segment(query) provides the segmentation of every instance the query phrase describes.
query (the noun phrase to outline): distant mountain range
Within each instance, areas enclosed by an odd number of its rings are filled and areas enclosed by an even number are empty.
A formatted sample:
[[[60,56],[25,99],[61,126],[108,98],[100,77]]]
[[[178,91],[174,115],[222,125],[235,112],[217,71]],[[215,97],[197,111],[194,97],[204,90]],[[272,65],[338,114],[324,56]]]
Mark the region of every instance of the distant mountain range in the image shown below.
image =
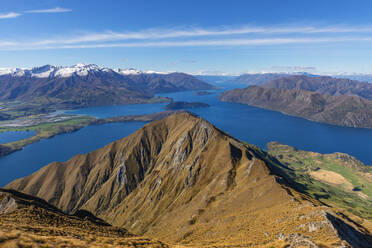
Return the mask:
[[[126,76],[133,81],[137,85],[144,89],[146,92],[153,93],[164,93],[181,91],[198,90],[212,90],[218,88],[197,78],[191,75],[183,73],[157,74],[157,73],[142,73],[138,74],[130,74]]]
[[[349,127],[372,128],[372,84],[348,79],[338,78],[323,76],[314,77],[301,75],[292,75],[294,76],[281,77],[275,78],[264,83],[260,86],[251,86],[244,89],[237,89],[223,93],[219,96],[220,100],[228,102],[234,102],[246,104],[267,109],[279,111],[286,114],[300,117],[319,122]]]
[[[272,79],[279,78],[284,76],[288,76],[289,75],[274,73],[265,73],[263,74],[243,74],[239,76],[234,78],[232,81],[240,84],[255,85],[261,85],[268,81]]]
[[[237,76],[229,76],[211,75],[195,75],[195,77],[199,79],[208,83],[215,84],[229,83],[233,82],[236,77]]]
[[[292,74],[288,73],[255,73],[243,74],[239,76],[232,79],[231,81],[235,83],[251,85],[262,85],[266,83],[271,80],[283,77],[289,77],[293,75],[303,75],[311,77],[315,77],[318,75],[315,75],[303,72],[304,73],[296,73]]]
[[[220,100],[227,102],[233,102],[246,104],[267,109],[279,111],[286,114],[305,118],[314,121],[336,125],[352,127],[367,128],[372,128],[372,101],[355,96],[337,96],[323,95],[310,91],[294,89],[294,90],[271,88],[266,88],[258,86],[251,86],[244,89],[237,89],[220,94]]]
[[[250,73],[242,74],[239,76],[233,76],[229,78],[229,81],[236,83],[242,84],[253,85],[261,85],[273,79],[284,77],[289,77],[295,75],[301,76],[318,77],[326,77],[326,76],[334,78],[343,79],[341,78],[347,79],[354,80],[362,82],[367,82],[372,83],[372,74],[356,74],[358,73],[351,74],[343,73],[331,75],[329,74],[321,75],[323,74],[313,74],[304,72],[284,73],[278,73],[275,72],[271,73]]]
[[[332,77],[343,78],[352,79],[350,80],[355,80],[363,82],[367,82],[372,83],[372,74],[363,74],[353,73],[355,74],[349,73],[339,73],[341,74],[332,75]]]
[[[316,92],[320,94],[335,95],[353,95],[361,97],[372,100],[372,83],[361,82],[344,78],[333,78],[328,76],[324,76],[312,77],[300,75],[295,75],[288,77],[281,77],[268,81],[261,86],[269,88],[291,89],[295,89],[306,90]]]
[[[301,192],[301,185],[297,184],[289,174],[294,171],[258,148],[233,138],[206,121],[189,113],[182,112],[148,124],[131,135],[90,153],[76,156],[65,162],[57,162],[50,164],[29,176],[14,181],[5,187],[40,198],[70,214],[81,211],[90,212],[107,222],[135,233],[168,242],[195,247],[353,247],[359,248],[366,247],[372,242],[372,237],[361,221],[355,222],[353,216],[326,205],[308,195]],[[15,227],[23,225],[13,222]]]
[[[93,65],[78,64],[70,67],[59,67],[48,65],[30,69],[4,69],[0,70],[0,101],[13,101],[17,100],[26,102],[30,102],[44,106],[55,105],[66,108],[107,105],[138,103],[145,103],[157,101],[163,101],[167,99],[154,97],[154,94],[159,93],[192,90],[204,90],[215,89],[215,87],[196,78],[190,75],[182,73],[157,73],[141,72],[133,69],[125,70],[104,68]]]

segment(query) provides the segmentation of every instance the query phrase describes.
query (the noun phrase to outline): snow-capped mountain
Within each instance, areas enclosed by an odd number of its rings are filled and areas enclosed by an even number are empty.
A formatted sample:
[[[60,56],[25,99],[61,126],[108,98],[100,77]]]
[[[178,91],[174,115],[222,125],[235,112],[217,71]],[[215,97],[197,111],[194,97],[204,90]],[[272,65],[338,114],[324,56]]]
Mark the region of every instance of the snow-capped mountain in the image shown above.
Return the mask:
[[[22,76],[24,75],[24,70],[26,69],[14,68],[0,68],[0,76],[3,75],[7,75]]]
[[[25,76],[29,77],[42,78],[49,78],[56,77],[65,78],[70,77],[74,75],[79,76],[87,76],[91,72],[108,72],[117,73],[121,75],[128,75],[151,74],[168,74],[168,72],[147,71],[143,71],[132,68],[123,69],[119,68],[112,69],[104,67],[99,66],[94,64],[77,64],[72,66],[61,66],[45,65],[40,67],[28,68],[0,68],[0,76],[4,75],[8,75],[18,77]]]
[[[69,107],[74,107],[137,103],[143,103],[156,100],[154,97],[156,93],[172,92],[190,90],[200,90],[215,89],[215,87],[196,78],[190,75],[182,73],[172,73],[164,74],[151,71],[143,72],[132,68],[126,69],[113,69],[101,67],[93,64],[77,64],[77,65],[65,67],[61,66],[46,65],[29,69],[0,69],[0,101],[10,101],[14,100],[31,101],[41,98],[47,98]]]
[[[73,76],[73,75],[84,76],[88,75],[89,72],[101,72],[99,71],[107,72],[111,69],[100,67],[94,64],[78,64],[73,66],[65,66],[67,67],[60,66],[46,65],[39,67],[35,67],[30,69],[26,68],[0,68],[0,75],[23,76],[33,77],[40,78],[61,77],[63,78]]]

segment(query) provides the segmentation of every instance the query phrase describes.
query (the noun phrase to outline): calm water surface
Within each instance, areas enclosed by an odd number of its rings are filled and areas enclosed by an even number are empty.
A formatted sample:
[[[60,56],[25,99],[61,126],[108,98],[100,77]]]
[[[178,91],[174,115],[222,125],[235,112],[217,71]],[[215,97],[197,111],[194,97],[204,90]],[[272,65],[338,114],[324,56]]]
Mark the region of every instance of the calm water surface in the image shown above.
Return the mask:
[[[33,131],[13,131],[9,132],[4,132],[0,133],[0,144],[8,143],[11,142],[27,138],[32,136],[36,133]]]
[[[372,165],[372,129],[361,129],[347,128],[312,122],[299,118],[289,116],[276,112],[240,104],[219,102],[217,95],[224,90],[218,90],[214,95],[195,96],[193,92],[183,92],[160,95],[171,97],[176,100],[193,101],[199,101],[211,104],[210,108],[193,109],[192,111],[206,119],[219,128],[242,140],[265,149],[267,142],[276,141],[293,146],[299,149],[309,150],[322,153],[343,152],[351,154],[366,163]],[[135,122],[137,123],[117,123],[86,127],[76,132],[62,135],[27,146],[24,150],[14,153],[0,159],[0,187],[17,178],[30,174],[45,165],[53,161],[64,161],[79,153],[86,153],[103,146],[113,141],[125,137],[146,123]],[[68,113],[79,114],[87,114],[101,118],[122,115],[128,115],[145,114],[163,111],[166,104],[141,104],[139,105],[113,106],[89,108],[68,111]],[[226,89],[237,87],[231,85]]]

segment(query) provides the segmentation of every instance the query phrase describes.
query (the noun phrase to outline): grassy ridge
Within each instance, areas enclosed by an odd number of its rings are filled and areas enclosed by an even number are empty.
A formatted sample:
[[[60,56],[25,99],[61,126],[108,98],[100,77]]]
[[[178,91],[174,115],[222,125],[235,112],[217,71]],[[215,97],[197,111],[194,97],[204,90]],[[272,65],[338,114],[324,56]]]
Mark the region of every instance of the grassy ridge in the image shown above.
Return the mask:
[[[344,154],[337,153],[333,154],[322,154],[311,152],[297,150],[292,147],[273,142],[268,144],[268,150],[269,154],[275,157],[283,164],[289,167],[293,171],[288,175],[295,181],[303,186],[303,190],[308,194],[329,205],[337,206],[365,219],[372,220],[372,169],[351,156]],[[315,178],[313,173],[321,170],[322,172],[329,173],[325,180],[319,180],[319,178]],[[344,179],[345,183],[332,183],[332,175],[336,175],[340,178]],[[353,188],[351,189],[346,186],[351,184]]]

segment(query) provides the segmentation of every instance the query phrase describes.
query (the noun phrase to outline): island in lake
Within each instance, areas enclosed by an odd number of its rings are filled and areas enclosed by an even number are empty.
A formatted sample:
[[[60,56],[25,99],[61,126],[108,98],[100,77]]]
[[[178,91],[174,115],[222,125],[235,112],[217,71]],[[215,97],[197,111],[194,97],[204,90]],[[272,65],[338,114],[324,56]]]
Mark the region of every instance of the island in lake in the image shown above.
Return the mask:
[[[182,109],[197,108],[203,108],[211,106],[205,103],[199,102],[190,102],[178,101],[174,101],[165,106],[165,109],[170,110],[178,110]]]
[[[212,95],[216,93],[215,92],[205,91],[198,91],[193,94],[196,96]]]

